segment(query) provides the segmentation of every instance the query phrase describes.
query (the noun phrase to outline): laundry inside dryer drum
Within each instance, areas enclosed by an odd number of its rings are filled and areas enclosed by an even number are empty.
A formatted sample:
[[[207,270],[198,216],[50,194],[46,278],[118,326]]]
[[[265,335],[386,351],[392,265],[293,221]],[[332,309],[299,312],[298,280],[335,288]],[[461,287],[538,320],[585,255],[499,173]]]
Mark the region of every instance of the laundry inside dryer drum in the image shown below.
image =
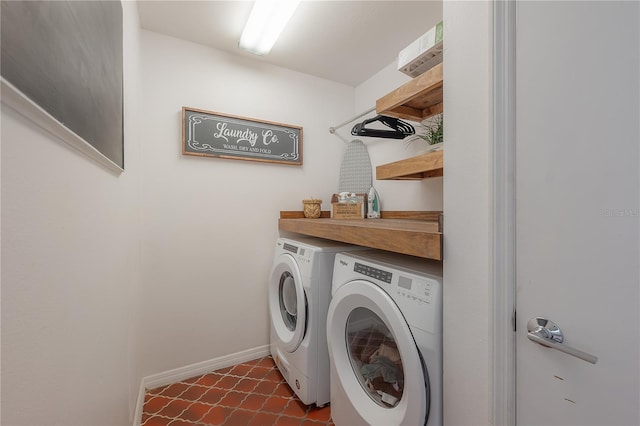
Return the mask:
[[[381,406],[387,408],[393,408],[398,404],[402,397],[404,386],[404,375],[402,361],[393,335],[382,320],[373,312],[366,308],[360,307],[353,310],[349,315],[347,322],[348,353],[352,368],[361,385],[371,399]]]

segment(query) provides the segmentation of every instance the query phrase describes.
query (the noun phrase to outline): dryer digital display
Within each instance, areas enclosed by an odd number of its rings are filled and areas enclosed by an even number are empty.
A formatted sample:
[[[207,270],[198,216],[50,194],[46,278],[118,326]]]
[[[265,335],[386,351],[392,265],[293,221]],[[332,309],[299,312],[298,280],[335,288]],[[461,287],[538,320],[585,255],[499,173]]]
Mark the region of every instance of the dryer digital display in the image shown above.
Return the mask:
[[[284,243],[283,246],[284,250],[290,251],[291,252],[297,254],[298,250],[298,247],[295,246],[287,243]]]
[[[412,286],[412,280],[409,278],[402,276],[400,276],[398,282],[398,286],[407,290],[411,290]]]

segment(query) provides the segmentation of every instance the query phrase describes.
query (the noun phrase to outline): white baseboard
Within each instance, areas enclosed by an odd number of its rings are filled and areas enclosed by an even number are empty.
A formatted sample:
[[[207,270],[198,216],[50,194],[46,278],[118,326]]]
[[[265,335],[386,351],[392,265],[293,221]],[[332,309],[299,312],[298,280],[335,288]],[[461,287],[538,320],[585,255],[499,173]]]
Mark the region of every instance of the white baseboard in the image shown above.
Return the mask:
[[[144,377],[141,381],[138,396],[134,418],[133,426],[140,426],[145,393],[147,389],[152,389],[173,383],[241,363],[247,361],[266,356],[270,354],[270,349],[269,345],[265,345],[259,347],[239,352],[221,357],[197,363]]]

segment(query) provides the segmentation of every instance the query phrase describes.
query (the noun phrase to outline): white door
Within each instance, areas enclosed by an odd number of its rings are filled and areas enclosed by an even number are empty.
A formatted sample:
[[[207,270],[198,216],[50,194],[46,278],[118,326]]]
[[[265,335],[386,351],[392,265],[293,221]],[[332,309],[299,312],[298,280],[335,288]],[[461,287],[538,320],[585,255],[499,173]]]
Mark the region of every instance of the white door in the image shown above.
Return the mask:
[[[517,301],[516,362],[516,405],[518,425],[640,425],[640,316],[639,237],[640,41],[639,26],[640,8],[638,2],[581,1],[553,2],[524,1],[517,3],[516,86],[516,297]],[[527,322],[536,316],[550,320],[559,326],[564,335],[564,344],[598,357],[595,364],[533,342],[527,338]]]

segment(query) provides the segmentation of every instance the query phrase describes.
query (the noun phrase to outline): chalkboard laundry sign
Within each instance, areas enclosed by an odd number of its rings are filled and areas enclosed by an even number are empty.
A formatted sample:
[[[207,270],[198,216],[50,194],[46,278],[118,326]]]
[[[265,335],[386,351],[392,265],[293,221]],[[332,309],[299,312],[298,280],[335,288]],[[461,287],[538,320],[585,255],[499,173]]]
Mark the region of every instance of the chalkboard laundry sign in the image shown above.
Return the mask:
[[[183,107],[182,112],[182,154],[187,155],[203,156],[298,165],[302,165],[302,127],[294,126],[191,108]]]

